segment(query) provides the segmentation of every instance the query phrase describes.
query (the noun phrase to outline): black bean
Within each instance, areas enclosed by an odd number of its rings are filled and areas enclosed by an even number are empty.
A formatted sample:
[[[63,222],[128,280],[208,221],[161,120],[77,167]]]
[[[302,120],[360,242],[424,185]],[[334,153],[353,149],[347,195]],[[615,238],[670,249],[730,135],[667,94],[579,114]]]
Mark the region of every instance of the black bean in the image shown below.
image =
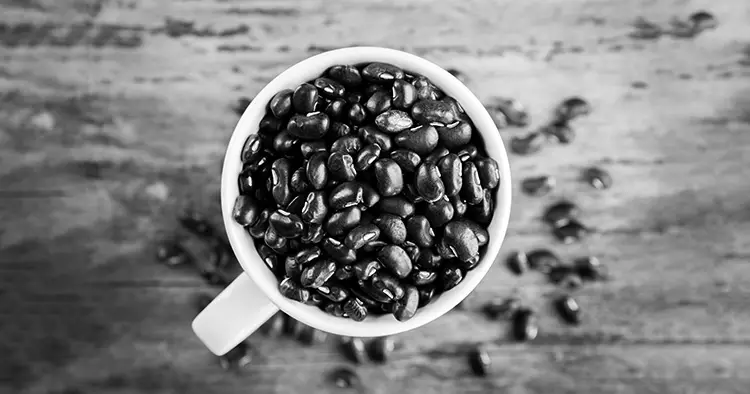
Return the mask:
[[[272,186],[271,191],[273,197],[277,204],[281,206],[287,206],[293,197],[289,183],[292,171],[291,161],[285,158],[280,158],[273,162],[271,170],[271,182]]]
[[[370,144],[375,144],[381,147],[383,152],[387,152],[391,151],[393,147],[393,143],[391,137],[387,134],[383,132],[372,126],[368,125],[369,126],[364,126],[359,129],[359,136],[366,142]]]
[[[406,226],[400,217],[396,215],[384,213],[382,214],[373,221],[380,230],[382,238],[387,240],[395,244],[401,244],[405,241],[407,234]]]
[[[354,277],[353,267],[351,265],[345,264],[339,266],[334,276],[337,279],[343,281],[350,279]]]
[[[464,279],[464,274],[462,270],[458,267],[449,265],[444,265],[446,266],[441,267],[439,273],[440,284],[443,291],[447,291],[451,289],[460,283]]]
[[[412,262],[406,252],[401,247],[394,245],[387,245],[378,251],[378,259],[384,267],[388,269],[400,278],[405,278],[410,272],[412,268]]]
[[[547,275],[550,282],[554,284],[558,284],[566,277],[570,274],[574,274],[574,269],[572,265],[563,264],[551,268],[550,271]]]
[[[486,376],[490,373],[491,365],[491,359],[485,347],[481,345],[478,345],[472,349],[469,354],[469,363],[473,373],[477,376]]]
[[[381,283],[377,288],[373,285],[371,276],[371,280],[359,281],[358,280],[358,284],[362,292],[376,302],[383,303],[389,303],[393,302],[394,298],[394,294],[387,288]]]
[[[367,81],[378,83],[391,83],[395,80],[402,79],[404,78],[404,71],[396,66],[384,63],[375,62],[369,64],[362,69],[361,76]]]
[[[344,317],[345,314],[342,307],[340,303],[330,303],[324,307],[324,311],[329,314],[336,317]]]
[[[268,219],[272,211],[269,209],[265,209],[259,214],[259,218],[253,226],[248,227],[248,231],[250,235],[254,238],[263,238],[268,227]]]
[[[263,154],[260,136],[256,134],[251,134],[246,140],[243,146],[241,153],[241,162],[246,163],[258,160]]]
[[[582,279],[591,281],[596,280],[604,279],[608,277],[608,273],[606,267],[601,263],[599,259],[593,256],[588,256],[579,258],[574,261],[575,271]]]
[[[379,194],[387,197],[399,194],[403,189],[404,184],[402,171],[398,164],[393,160],[388,158],[384,158],[376,161],[373,166]]]
[[[304,206],[306,202],[306,195],[296,195],[292,200],[285,209],[286,211],[290,213],[301,217],[301,213]]]
[[[399,321],[406,321],[410,319],[415,315],[419,302],[419,293],[416,287],[412,286],[405,286],[405,294],[403,298],[396,303],[396,307],[393,313],[395,318]]]
[[[543,220],[554,227],[560,227],[566,224],[580,214],[580,210],[578,206],[572,202],[563,200],[556,203],[548,207],[544,215]]]
[[[430,303],[435,293],[435,288],[432,286],[425,286],[419,288],[419,302],[418,307],[424,307]]]
[[[439,142],[447,148],[452,150],[459,149],[470,142],[472,135],[472,127],[470,123],[464,121],[460,121],[456,123],[438,127],[436,128],[439,138]]]
[[[385,91],[377,91],[371,95],[365,104],[365,108],[367,109],[370,114],[377,116],[377,115],[390,109],[391,107],[391,98],[389,93]]]
[[[322,256],[322,252],[319,247],[315,246],[301,250],[295,255],[295,259],[302,267],[318,259]]]
[[[326,186],[328,179],[328,169],[325,167],[328,159],[328,154],[325,152],[317,152],[312,155],[307,162],[306,169],[306,175],[309,182],[315,189],[319,190]]]
[[[398,197],[392,197],[384,198],[380,200],[379,205],[381,212],[393,214],[401,217],[402,218],[407,218],[411,216],[415,213],[415,209],[414,205],[402,197],[396,196]]]
[[[370,144],[361,149],[357,157],[356,164],[356,169],[361,172],[368,170],[371,166],[380,156],[382,149],[379,145],[375,144]]]
[[[570,219],[567,223],[561,226],[554,228],[553,233],[557,239],[565,244],[571,244],[579,241],[586,236],[588,232],[588,228],[586,227],[576,219]]]
[[[530,309],[522,308],[517,310],[513,317],[512,324],[512,333],[515,340],[520,341],[530,341],[535,339],[538,334],[538,325],[536,315]]]
[[[316,289],[319,294],[333,302],[341,302],[346,299],[350,295],[350,291],[346,287],[335,285],[324,284]],[[339,267],[334,275],[338,280],[338,274],[342,267]]]
[[[482,307],[482,312],[490,319],[496,319],[501,318],[508,319],[513,316],[518,309],[522,306],[520,298],[513,296],[503,299],[490,301]]]
[[[494,159],[490,158],[481,158],[474,161],[481,181],[482,186],[487,189],[493,189],[499,185],[500,181],[500,173],[499,169],[498,164]]]
[[[340,120],[344,118],[347,114],[346,109],[346,101],[343,99],[337,99],[332,101],[328,104],[324,110],[325,114],[327,114],[331,120]],[[331,129],[333,132],[335,124],[339,124],[336,127],[346,126],[347,130],[349,128],[346,124],[338,122],[333,122],[331,125]]]
[[[461,191],[463,183],[462,181],[463,171],[463,165],[459,158],[456,154],[449,154],[438,160],[438,167],[442,181],[445,188],[445,194],[448,196],[456,196]]]
[[[352,265],[352,270],[356,278],[361,281],[365,281],[373,276],[381,267],[380,263],[376,260],[372,259],[366,259],[358,262]]]
[[[529,268],[544,273],[549,273],[553,267],[560,266],[562,263],[559,257],[551,251],[547,249],[536,249],[526,253]]]
[[[254,225],[257,221],[259,219],[261,210],[259,205],[252,196],[240,195],[235,200],[232,212],[232,216],[237,223],[245,227]]]
[[[452,110],[451,106],[441,101],[422,99],[413,105],[411,112],[412,117],[417,123],[425,125],[435,123],[441,125],[445,125],[453,123],[458,119]]]
[[[713,14],[705,11],[699,11],[690,15],[689,20],[692,25],[693,31],[700,32],[711,29],[715,29],[718,25],[718,21]]]
[[[461,195],[467,204],[472,205],[479,204],[484,198],[481,182],[477,168],[473,162],[468,161],[462,163],[462,184]]]
[[[562,144],[568,144],[572,142],[575,138],[576,134],[575,132],[566,121],[565,122],[555,123],[546,126],[541,129],[541,132],[547,136],[553,138],[558,142]]]
[[[485,189],[483,193],[483,197],[481,202],[476,205],[470,205],[467,209],[466,216],[480,224],[487,225],[491,222],[494,206],[494,202],[491,190]]]
[[[427,248],[433,246],[434,242],[434,233],[427,218],[420,215],[416,215],[406,219],[406,228],[408,237],[419,247]]]
[[[279,285],[279,290],[282,295],[290,299],[301,302],[305,302],[309,299],[310,294],[308,290],[303,288],[293,280],[287,277],[282,280]]]
[[[361,140],[357,137],[352,135],[348,135],[339,138],[332,143],[330,150],[332,152],[339,152],[348,154],[352,156],[356,156],[357,152],[362,148],[362,144]]]
[[[240,172],[238,179],[238,183],[240,194],[250,195],[253,194],[254,185],[257,183],[256,179],[251,171],[247,167]]]
[[[521,275],[529,269],[529,262],[526,254],[522,251],[515,251],[509,255],[506,261],[508,267],[513,273],[517,275]]]
[[[380,230],[375,224],[362,224],[352,229],[344,240],[344,244],[349,248],[355,250],[362,248],[367,243],[377,240],[380,235]]]
[[[365,361],[367,356],[365,343],[362,338],[350,337],[342,337],[342,345],[344,352],[345,357],[351,361],[357,364],[363,364]]]
[[[454,209],[454,218],[461,218],[466,214],[468,205],[458,196],[453,196],[449,198],[449,199]]]
[[[420,256],[416,263],[421,269],[426,270],[436,270],[440,267],[442,260],[442,256],[431,249],[426,249],[421,251],[420,252]]]
[[[363,202],[363,191],[362,184],[358,182],[344,182],[334,188],[329,197],[328,203],[331,209],[336,210],[340,210],[360,204]]]
[[[442,158],[450,154],[449,150],[443,146],[437,146],[424,160],[425,163],[437,164]]]
[[[423,197],[418,194],[416,186],[412,183],[407,183],[401,195],[413,204],[417,204],[417,203],[425,201]]]
[[[395,348],[395,342],[393,338],[389,336],[386,336],[373,339],[368,347],[369,355],[371,360],[377,363],[385,363],[388,359]]]
[[[465,262],[470,261],[473,257],[478,256],[478,248],[479,250],[478,240],[471,228],[463,221],[454,221],[447,224],[444,229],[443,241],[446,246],[450,248],[460,261]]]
[[[293,193],[299,194],[308,191],[310,187],[307,177],[305,167],[303,166],[294,171],[291,176],[290,181],[290,187]]]
[[[353,92],[349,92],[346,97],[346,101],[350,104],[358,103],[362,104],[364,100],[366,97],[364,93],[359,91],[355,91]]]
[[[453,219],[455,212],[453,206],[446,197],[431,204],[426,204],[424,215],[429,220],[432,227],[434,229],[440,228],[451,220]]]
[[[344,181],[351,181],[355,179],[357,174],[352,156],[348,154],[339,152],[332,152],[328,158],[328,169],[331,175],[335,178]]]
[[[510,98],[495,98],[491,104],[487,106],[492,110],[502,112],[509,125],[524,127],[528,125],[530,121],[530,117],[526,109],[520,101]]]
[[[522,181],[521,186],[522,190],[527,194],[533,196],[542,196],[547,194],[554,188],[555,184],[555,180],[552,176],[543,175],[539,176],[535,176],[526,178]]]
[[[350,207],[334,213],[328,217],[325,228],[326,232],[334,236],[339,236],[344,234],[359,224],[361,217],[361,210],[355,206]]]
[[[415,184],[418,194],[427,202],[432,203],[441,199],[445,196],[445,189],[436,165],[429,163],[423,163],[418,168],[415,179]]]
[[[314,263],[303,270],[300,278],[300,282],[302,286],[310,288],[317,288],[321,286],[333,276],[336,270],[336,263],[331,260],[319,260]]]
[[[421,251],[419,247],[417,245],[410,241],[406,241],[402,246],[409,256],[412,262],[416,262],[419,258]]]
[[[452,97],[447,96],[441,99],[441,101],[442,101],[449,105],[456,116],[458,117],[461,115],[465,114],[465,112],[463,108],[457,100]]]
[[[575,118],[588,115],[592,109],[589,103],[582,98],[578,97],[571,97],[562,101],[555,109],[555,123],[567,122]]]
[[[269,218],[269,223],[279,235],[285,238],[294,238],[301,235],[304,229],[304,225],[300,217],[280,209],[272,213]]]
[[[558,312],[564,321],[570,324],[576,325],[580,324],[582,315],[580,306],[574,298],[570,296],[563,296],[555,301],[555,305]]]
[[[391,134],[396,134],[412,127],[413,125],[413,121],[409,114],[400,110],[391,109],[380,114],[375,119],[375,125],[382,131]]]
[[[510,145],[512,151],[517,154],[524,155],[536,153],[541,150],[545,142],[545,136],[539,132],[531,132],[521,137],[517,136],[512,137]]]
[[[363,283],[369,283],[374,290],[382,296],[386,296],[390,301],[382,301],[374,297],[373,298],[380,302],[388,302],[401,299],[404,295],[404,289],[399,280],[395,277],[382,270],[380,270],[373,275],[370,280]],[[365,287],[361,288],[367,292]],[[368,292],[369,295],[373,295]]]
[[[467,145],[457,152],[457,154],[462,162],[473,160],[477,157],[478,153],[478,148],[474,145],[471,144]]]
[[[287,256],[284,263],[284,268],[286,276],[292,278],[297,279],[300,277],[303,268],[301,266],[295,258],[291,256]]]
[[[296,88],[292,96],[292,104],[294,108],[298,113],[305,114],[315,111],[315,107],[318,100],[318,90],[312,84],[306,83]]]
[[[361,300],[355,297],[350,297],[343,305],[344,312],[348,314],[351,319],[360,322],[364,320],[367,316],[367,309]]]
[[[292,109],[292,97],[293,91],[290,89],[286,89],[279,92],[270,100],[269,105],[269,109],[274,116],[280,119],[282,119],[291,113]]]
[[[325,195],[323,191],[317,191],[308,193],[304,201],[304,205],[302,206],[300,215],[302,220],[307,223],[321,224],[325,218],[328,212],[328,208],[325,201]]]
[[[319,77],[313,81],[313,85],[317,88],[322,95],[329,98],[336,99],[344,96],[346,91],[344,86],[340,83],[328,78],[323,77]]]
[[[260,245],[257,250],[259,255],[266,265],[270,268],[272,272],[277,273],[283,272],[284,268],[277,255],[271,248],[266,245]]]
[[[313,154],[321,152],[326,152],[326,146],[324,141],[306,141],[301,143],[300,148],[301,153],[304,158],[310,158]]]
[[[418,100],[438,100],[443,97],[444,93],[433,84],[426,77],[420,76],[412,82],[417,90],[417,96]]]
[[[362,191],[363,189],[362,198],[362,202],[364,207],[368,208],[372,207],[380,201],[380,196],[375,188],[369,184],[361,183]]]
[[[353,103],[350,107],[348,113],[348,117],[351,122],[356,125],[362,124],[366,120],[367,116],[364,106],[358,103]]]
[[[416,269],[415,268],[410,275],[411,282],[418,286],[422,286],[430,284],[434,282],[437,278],[437,272]]]
[[[306,140],[311,140],[323,137],[328,131],[330,127],[330,120],[326,114],[318,112],[312,112],[306,115],[295,115],[290,118],[286,129],[288,133],[295,137]]]
[[[357,256],[355,251],[346,247],[343,243],[333,238],[327,237],[329,238],[325,238],[322,244],[322,248],[331,258],[340,263],[345,264],[350,264],[355,261]]]
[[[417,101],[417,89],[410,83],[403,80],[397,80],[393,82],[392,95],[392,103],[395,108],[402,109],[408,109]]]
[[[259,133],[265,135],[274,135],[282,129],[286,123],[270,114],[266,114],[259,123]]]
[[[349,65],[337,65],[328,69],[327,74],[329,77],[347,86],[356,87],[362,84],[362,78],[359,71],[356,67]]]
[[[593,187],[600,190],[609,189],[612,185],[613,181],[611,175],[605,170],[601,168],[597,167],[588,167],[583,172],[583,179]]]
[[[361,250],[367,253],[371,253],[379,251],[381,248],[387,245],[387,242],[382,241],[380,240],[376,240],[378,241],[373,241],[365,245]],[[381,234],[383,234],[383,232],[381,229]]]
[[[421,161],[420,155],[412,151],[404,149],[398,149],[391,152],[390,156],[402,169],[404,171],[410,173],[415,172]]]
[[[266,230],[264,236],[264,240],[265,244],[275,250],[283,250],[286,245],[288,241],[287,239],[277,232],[273,226],[269,226]],[[269,222],[270,225],[270,219]]]
[[[479,246],[483,246],[487,244],[489,240],[489,234],[486,228],[475,222],[467,219],[457,221],[470,228],[477,238]]]
[[[399,148],[410,150],[420,155],[426,155],[433,151],[437,145],[438,141],[438,135],[435,127],[428,125],[423,125],[402,131],[396,136],[394,142]]]

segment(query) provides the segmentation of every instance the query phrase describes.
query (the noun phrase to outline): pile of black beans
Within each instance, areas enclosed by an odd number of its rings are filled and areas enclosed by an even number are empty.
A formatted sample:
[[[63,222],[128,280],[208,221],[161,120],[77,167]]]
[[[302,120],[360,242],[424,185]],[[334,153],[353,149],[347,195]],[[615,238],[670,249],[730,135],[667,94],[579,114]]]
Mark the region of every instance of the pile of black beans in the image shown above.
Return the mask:
[[[256,133],[247,139],[240,158],[244,166],[239,176],[240,194],[234,206],[234,218],[254,238],[259,254],[279,280],[280,293],[291,299],[315,306],[332,315],[362,321],[369,315],[393,314],[400,322],[410,319],[419,307],[427,305],[435,296],[458,285],[478,263],[490,238],[487,229],[494,211],[494,195],[501,179],[497,162],[487,156],[482,139],[457,101],[447,96],[427,78],[382,62],[357,65],[335,65],[318,78],[274,95]]]

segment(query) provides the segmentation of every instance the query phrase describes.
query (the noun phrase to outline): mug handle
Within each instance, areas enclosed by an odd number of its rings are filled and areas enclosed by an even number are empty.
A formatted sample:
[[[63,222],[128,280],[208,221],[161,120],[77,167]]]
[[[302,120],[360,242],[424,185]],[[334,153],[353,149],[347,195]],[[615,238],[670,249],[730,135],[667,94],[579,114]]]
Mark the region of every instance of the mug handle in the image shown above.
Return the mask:
[[[192,322],[192,328],[201,341],[208,347],[210,351],[219,356],[224,355],[248,337],[276,313],[280,310],[263,292],[246,273],[242,273],[207,306]]]

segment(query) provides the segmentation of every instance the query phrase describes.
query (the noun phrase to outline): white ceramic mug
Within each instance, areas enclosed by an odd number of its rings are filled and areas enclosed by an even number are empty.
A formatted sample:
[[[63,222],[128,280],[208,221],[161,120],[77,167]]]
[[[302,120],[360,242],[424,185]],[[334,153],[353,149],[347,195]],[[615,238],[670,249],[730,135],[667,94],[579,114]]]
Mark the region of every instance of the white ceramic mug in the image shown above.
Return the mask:
[[[416,328],[433,321],[453,308],[475,288],[486,274],[498,255],[508,224],[511,202],[511,177],[506,150],[491,116],[472,92],[448,72],[435,64],[417,56],[396,50],[374,47],[350,47],[322,53],[299,62],[282,73],[261,90],[244,112],[233,133],[226,152],[221,181],[221,201],[223,218],[229,241],[245,273],[240,275],[197,316],[192,324],[194,332],[214,354],[223,355],[244,340],[280,309],[300,322],[320,330],[344,336],[369,337],[392,335]],[[274,94],[284,89],[292,89],[323,74],[326,69],[336,64],[360,64],[370,62],[381,62],[393,64],[407,71],[424,75],[448,95],[454,97],[462,106],[484,139],[488,155],[498,162],[502,182],[497,190],[495,211],[488,230],[490,236],[486,250],[478,265],[466,274],[464,280],[451,290],[434,298],[431,303],[418,310],[412,319],[404,322],[397,321],[392,315],[372,316],[361,322],[332,316],[314,307],[285,298],[278,290],[278,281],[257,253],[253,240],[245,229],[233,220],[231,212],[238,193],[238,177],[242,166],[240,155],[245,139],[258,131],[259,122],[265,114],[268,103]]]

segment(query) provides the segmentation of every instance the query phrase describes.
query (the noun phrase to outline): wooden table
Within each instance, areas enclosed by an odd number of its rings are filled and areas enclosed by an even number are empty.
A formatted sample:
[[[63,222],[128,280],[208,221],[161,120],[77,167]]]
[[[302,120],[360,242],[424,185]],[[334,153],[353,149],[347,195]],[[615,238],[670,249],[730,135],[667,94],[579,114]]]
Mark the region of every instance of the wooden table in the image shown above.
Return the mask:
[[[217,193],[221,158],[237,118],[230,108],[241,95],[251,96],[284,68],[320,50],[363,43],[404,49],[470,75],[469,87],[484,101],[496,96],[516,97],[530,108],[534,129],[546,121],[553,106],[566,96],[580,95],[591,101],[596,111],[574,124],[579,136],[570,146],[552,145],[536,156],[513,157],[514,211],[502,253],[550,244],[565,259],[592,253],[611,266],[612,282],[589,285],[576,293],[587,315],[581,327],[567,327],[550,311],[549,300],[560,292],[537,274],[513,279],[499,263],[460,309],[423,328],[397,337],[399,345],[391,363],[356,367],[370,393],[746,393],[750,380],[750,268],[750,188],[744,171],[750,166],[750,3],[743,1],[488,0],[449,1],[279,1],[5,0],[0,9],[0,393],[320,393],[336,391],[323,378],[334,367],[347,364],[331,341],[307,348],[293,340],[252,337],[254,363],[242,373],[226,373],[190,331],[194,295],[211,290],[192,270],[170,269],[154,262],[154,241],[177,230],[176,213],[188,202],[219,217]],[[516,344],[506,340],[506,324],[487,320],[477,312],[485,301],[515,291],[541,312],[541,334],[533,344]],[[584,206],[584,220],[598,232],[581,245],[565,246],[555,242],[538,218],[544,206],[564,196]],[[709,6],[721,26],[694,38],[633,39],[633,22],[639,15],[661,25]],[[488,379],[471,377],[462,348],[476,341],[489,343],[495,371]],[[532,199],[519,193],[520,178],[545,173],[558,177],[559,188],[550,196]],[[613,174],[616,185],[609,191],[595,191],[578,180],[582,167],[599,163]],[[208,250],[191,241],[191,250],[204,259]],[[502,130],[505,141],[521,130]]]

